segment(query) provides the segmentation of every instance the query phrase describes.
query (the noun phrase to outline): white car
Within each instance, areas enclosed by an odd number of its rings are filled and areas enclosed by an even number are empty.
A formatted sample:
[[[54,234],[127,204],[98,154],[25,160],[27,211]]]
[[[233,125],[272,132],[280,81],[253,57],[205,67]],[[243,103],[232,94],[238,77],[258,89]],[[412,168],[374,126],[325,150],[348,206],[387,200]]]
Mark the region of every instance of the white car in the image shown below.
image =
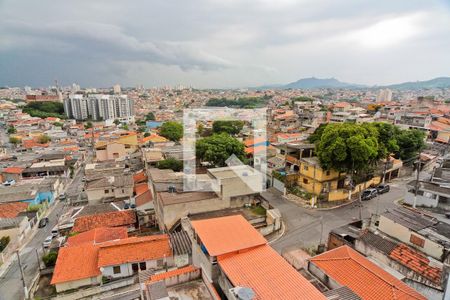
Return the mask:
[[[49,236],[44,240],[43,245],[44,248],[48,248],[52,242],[53,238],[53,236]]]

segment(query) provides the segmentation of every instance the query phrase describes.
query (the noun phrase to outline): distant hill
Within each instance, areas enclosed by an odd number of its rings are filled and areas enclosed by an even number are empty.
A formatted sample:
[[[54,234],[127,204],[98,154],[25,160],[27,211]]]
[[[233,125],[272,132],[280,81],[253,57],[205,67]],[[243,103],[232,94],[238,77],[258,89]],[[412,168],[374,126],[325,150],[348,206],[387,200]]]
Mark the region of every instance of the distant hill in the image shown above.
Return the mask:
[[[281,87],[284,89],[290,89],[288,88],[297,89],[303,89],[326,88],[353,88],[364,87],[362,85],[347,83],[342,82],[334,78],[323,79],[313,77],[309,78],[306,78],[290,83]]]
[[[407,82],[396,84],[384,86],[384,87],[394,89],[400,89],[404,90],[409,89],[413,90],[415,89],[436,88],[450,88],[450,77],[439,77],[429,80],[425,81]]]

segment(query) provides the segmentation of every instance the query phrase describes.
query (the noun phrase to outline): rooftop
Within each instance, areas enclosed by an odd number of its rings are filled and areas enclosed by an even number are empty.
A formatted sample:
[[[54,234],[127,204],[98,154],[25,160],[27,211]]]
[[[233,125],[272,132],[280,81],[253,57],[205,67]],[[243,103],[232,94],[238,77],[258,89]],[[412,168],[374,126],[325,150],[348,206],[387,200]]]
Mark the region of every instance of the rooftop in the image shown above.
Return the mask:
[[[132,186],[134,182],[133,181],[133,176],[129,175],[122,175],[120,176],[110,176],[101,178],[87,183],[86,189],[94,189],[108,187],[121,187]]]
[[[168,192],[159,192],[158,195],[159,198],[163,204],[164,205],[172,205],[176,204],[192,202],[204,200],[217,198],[217,195],[213,192],[176,192],[172,193]]]
[[[127,226],[132,225],[136,223],[136,216],[135,212],[131,210],[123,211],[110,212],[80,217],[75,220],[74,226],[72,230],[74,232],[83,232],[88,231],[95,228],[104,227],[112,227]]]
[[[6,203],[0,204],[0,219],[3,218],[13,218],[17,216],[20,212],[26,211],[26,208],[27,210],[29,204],[28,203],[20,202],[14,202],[10,203]]]
[[[60,248],[52,279],[51,284],[55,284],[99,276],[101,273],[97,266],[98,254],[98,247],[90,244],[83,244],[83,245],[71,247],[64,247]]]
[[[84,232],[69,237],[66,244],[69,246],[76,246],[87,243],[92,244],[98,244],[103,243],[109,241],[120,239],[124,239],[128,237],[127,228],[123,227],[100,227]]]
[[[218,257],[218,263],[228,278],[235,287],[240,286],[249,287],[254,291],[256,295],[255,299],[326,299],[307,279],[303,277],[291,266],[274,250],[269,245],[264,245],[239,253],[226,254]]]
[[[168,235],[153,235],[155,236],[133,237],[116,241],[106,242],[100,245],[99,244],[98,267],[123,264],[124,263],[146,261],[160,259],[172,256],[172,252],[169,241]]]
[[[233,215],[224,217],[192,221],[192,225],[204,246],[205,246],[210,256],[217,256],[228,253],[258,246],[266,244],[267,242],[263,236],[241,215]]]
[[[426,298],[410,287],[373,263],[354,250],[347,246],[342,246],[314,257],[310,259],[310,263],[315,265],[331,278],[342,286],[346,286],[363,299],[371,300],[390,299],[421,299],[425,300]]]

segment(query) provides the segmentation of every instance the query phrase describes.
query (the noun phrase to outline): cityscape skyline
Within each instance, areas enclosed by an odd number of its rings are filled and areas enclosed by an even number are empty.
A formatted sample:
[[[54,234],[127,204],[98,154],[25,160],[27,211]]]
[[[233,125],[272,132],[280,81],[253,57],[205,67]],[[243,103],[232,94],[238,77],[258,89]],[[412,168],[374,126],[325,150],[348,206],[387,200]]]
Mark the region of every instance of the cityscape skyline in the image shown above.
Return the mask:
[[[0,84],[10,86],[45,86],[57,79],[62,83],[77,82],[83,86],[111,86],[117,82],[124,86],[156,86],[180,84],[200,88],[237,88],[289,82],[305,77],[338,78],[343,81],[371,85],[423,80],[445,75],[450,65],[449,19],[450,11],[447,1],[399,1],[395,3],[380,1],[364,4],[353,1],[338,4],[327,1],[277,1],[249,0],[244,3],[236,1],[219,2],[199,0],[188,4],[159,1],[148,3],[143,2],[131,7],[124,3],[112,1],[47,3],[0,1],[0,49],[1,61]],[[41,15],[40,22],[31,15]],[[53,14],[53,9],[62,13]]]

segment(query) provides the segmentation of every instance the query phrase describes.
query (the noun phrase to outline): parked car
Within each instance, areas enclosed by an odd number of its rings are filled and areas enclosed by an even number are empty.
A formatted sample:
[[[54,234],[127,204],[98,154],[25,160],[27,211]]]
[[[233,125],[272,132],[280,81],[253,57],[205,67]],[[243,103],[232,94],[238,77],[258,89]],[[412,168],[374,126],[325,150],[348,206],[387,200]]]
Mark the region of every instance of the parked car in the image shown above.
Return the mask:
[[[450,219],[450,212],[446,212],[445,215],[446,218]]]
[[[52,229],[51,233],[53,238],[57,237],[59,233],[58,228],[58,226],[56,226]]]
[[[49,236],[44,240],[43,245],[44,248],[48,248],[51,244],[53,239],[53,236]]]
[[[66,194],[62,194],[59,196],[59,200],[63,201],[66,200],[67,196],[66,198]]]
[[[364,190],[361,196],[361,200],[366,201],[364,200],[369,200],[377,196],[378,194],[378,193],[377,189],[373,188],[368,189]]]
[[[9,179],[11,180],[8,180],[4,182],[3,183],[4,186],[11,186],[16,184],[16,181],[13,179]]]
[[[42,218],[39,222],[38,226],[39,228],[43,228],[44,227],[48,224],[49,220],[46,216],[45,218]]]
[[[387,184],[381,184],[376,187],[376,188],[379,194],[381,194],[386,193],[390,191],[390,186]]]

